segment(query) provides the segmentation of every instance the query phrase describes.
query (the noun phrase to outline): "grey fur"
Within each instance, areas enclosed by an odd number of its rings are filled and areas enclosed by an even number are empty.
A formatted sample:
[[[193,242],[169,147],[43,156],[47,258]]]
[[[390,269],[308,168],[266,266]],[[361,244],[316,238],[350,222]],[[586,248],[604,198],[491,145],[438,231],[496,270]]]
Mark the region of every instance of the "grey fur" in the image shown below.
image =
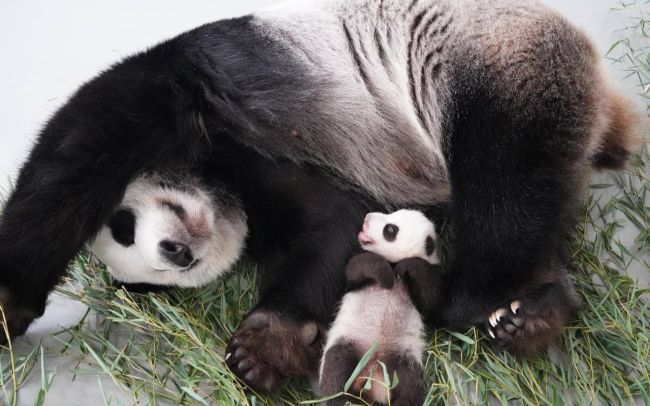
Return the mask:
[[[450,192],[445,146],[449,135],[445,125],[446,117],[453,113],[453,92],[463,86],[462,73],[466,68],[480,68],[488,72],[514,110],[532,97],[549,98],[548,87],[560,87],[559,98],[577,108],[584,108],[582,125],[588,137],[576,165],[585,166],[605,142],[606,133],[612,125],[610,89],[603,77],[598,58],[589,40],[560,16],[540,3],[532,0],[462,0],[458,1],[428,0],[401,1],[397,0],[291,1],[257,13],[255,23],[260,33],[283,46],[295,58],[293,74],[302,85],[294,94],[277,96],[285,103],[284,111],[270,112],[297,127],[285,129],[286,137],[267,137],[264,129],[252,129],[248,144],[268,155],[283,156],[328,167],[336,174],[366,189],[381,201],[397,205],[425,204],[448,199]]]

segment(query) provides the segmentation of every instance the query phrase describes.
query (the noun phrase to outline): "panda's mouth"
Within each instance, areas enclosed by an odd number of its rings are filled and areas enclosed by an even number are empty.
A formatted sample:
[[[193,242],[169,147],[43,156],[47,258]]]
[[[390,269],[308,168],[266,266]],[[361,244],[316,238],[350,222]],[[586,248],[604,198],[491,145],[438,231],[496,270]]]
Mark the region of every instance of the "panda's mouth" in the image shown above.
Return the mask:
[[[196,259],[186,268],[180,270],[180,272],[187,272],[191,270],[197,266],[200,261],[199,259]]]
[[[190,271],[198,265],[200,261],[201,260],[197,259],[191,263],[188,267],[181,269],[177,269],[177,271],[182,273]],[[160,272],[170,272],[173,270],[169,269],[158,269],[154,268],[155,271]]]
[[[366,246],[371,245],[375,243],[375,241],[371,238],[363,231],[361,231],[358,235],[358,239],[359,243],[363,246]]]

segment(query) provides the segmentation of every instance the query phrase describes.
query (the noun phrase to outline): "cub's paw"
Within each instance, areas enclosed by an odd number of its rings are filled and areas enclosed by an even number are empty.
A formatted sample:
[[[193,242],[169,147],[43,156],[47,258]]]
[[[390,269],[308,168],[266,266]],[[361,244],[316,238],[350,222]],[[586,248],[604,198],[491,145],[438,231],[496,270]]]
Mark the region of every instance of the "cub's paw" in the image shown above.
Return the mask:
[[[548,347],[561,333],[572,314],[577,308],[577,303],[559,286],[547,286],[532,294],[514,301],[508,305],[491,313],[484,325],[487,333],[496,346],[516,354],[533,355]]]
[[[0,345],[6,346],[10,338],[18,336],[24,333],[34,319],[42,315],[42,310],[40,313],[36,311],[16,306],[12,303],[11,296],[8,290],[0,287]]]
[[[442,282],[442,274],[439,266],[430,264],[419,258],[410,258],[397,263],[394,270],[399,279],[406,285],[411,299],[419,312],[425,317],[427,317],[432,314],[440,299],[440,289]]]
[[[226,349],[225,361],[229,368],[247,385],[257,392],[268,394],[273,393],[283,386],[287,379],[292,376],[316,375],[321,345],[319,337],[319,331],[317,323],[313,321],[301,321],[295,320],[274,311],[258,309],[248,315],[231,338]]]

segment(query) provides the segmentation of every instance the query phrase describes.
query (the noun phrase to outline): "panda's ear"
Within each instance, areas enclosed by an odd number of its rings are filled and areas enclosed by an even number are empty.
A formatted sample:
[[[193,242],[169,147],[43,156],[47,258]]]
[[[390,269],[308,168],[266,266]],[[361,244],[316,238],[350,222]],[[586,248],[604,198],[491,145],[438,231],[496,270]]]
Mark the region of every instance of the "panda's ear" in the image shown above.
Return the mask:
[[[427,256],[429,256],[433,255],[436,246],[433,237],[429,236],[428,236],[425,241],[425,252]]]

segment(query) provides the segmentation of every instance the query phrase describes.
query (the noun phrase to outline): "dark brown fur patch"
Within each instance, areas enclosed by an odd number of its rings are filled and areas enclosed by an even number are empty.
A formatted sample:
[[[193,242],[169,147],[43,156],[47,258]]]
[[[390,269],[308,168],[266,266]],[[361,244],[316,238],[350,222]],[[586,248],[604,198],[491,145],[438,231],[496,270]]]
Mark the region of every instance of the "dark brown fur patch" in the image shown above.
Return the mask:
[[[596,168],[601,169],[623,169],[633,154],[639,149],[643,142],[642,134],[643,130],[648,125],[646,119],[642,117],[632,103],[615,92],[610,91],[606,96],[609,104],[607,113],[609,116],[609,125],[603,139],[600,149],[593,158],[593,163]]]
[[[275,391],[282,385],[289,376],[314,376],[317,370],[320,352],[321,344],[318,326],[312,321],[303,322],[286,318],[280,318],[277,314],[261,310],[255,310],[242,322],[239,328],[228,344],[226,351],[226,363],[231,370],[241,377],[244,382],[252,388],[263,393],[270,393]]]

